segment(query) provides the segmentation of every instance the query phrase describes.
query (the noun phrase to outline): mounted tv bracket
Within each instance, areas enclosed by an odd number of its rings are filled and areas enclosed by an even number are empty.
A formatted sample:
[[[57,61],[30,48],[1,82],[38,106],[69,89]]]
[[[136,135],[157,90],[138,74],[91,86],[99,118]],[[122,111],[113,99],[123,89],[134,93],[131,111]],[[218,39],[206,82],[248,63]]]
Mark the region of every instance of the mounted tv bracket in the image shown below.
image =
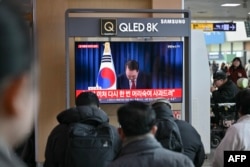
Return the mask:
[[[114,38],[135,37],[142,38],[145,40],[155,37],[180,38],[184,43],[184,48],[183,87],[183,94],[182,115],[186,121],[191,122],[191,73],[191,62],[190,58],[191,52],[191,25],[190,10],[145,9],[68,9],[65,13],[65,50],[66,72],[66,108],[70,108],[70,67],[69,44],[69,39],[73,37],[103,37]],[[134,15],[141,15],[135,19]],[[94,17],[87,17],[91,14]],[[114,17],[114,15],[118,15],[120,17]],[[143,14],[148,17],[142,17]],[[124,18],[121,14],[126,15]],[[131,17],[125,17],[129,15]],[[163,16],[169,16],[167,17],[161,17]]]

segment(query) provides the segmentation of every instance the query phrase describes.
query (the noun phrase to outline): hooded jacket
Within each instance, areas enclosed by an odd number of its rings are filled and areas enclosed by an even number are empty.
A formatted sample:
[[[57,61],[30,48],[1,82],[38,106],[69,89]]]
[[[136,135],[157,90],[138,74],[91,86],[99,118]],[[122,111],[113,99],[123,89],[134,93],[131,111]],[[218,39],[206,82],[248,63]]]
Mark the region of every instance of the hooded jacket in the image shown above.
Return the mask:
[[[168,105],[164,104],[160,105],[156,105],[154,108],[154,109],[156,113],[156,124],[158,128],[158,129],[155,136],[157,140],[161,143],[163,147],[169,149],[173,151],[179,152],[183,152],[183,147],[180,132],[178,127],[174,120],[173,114],[172,111]]]
[[[189,157],[193,162],[195,166],[196,167],[201,167],[205,159],[205,154],[204,147],[199,134],[193,126],[187,122],[183,120],[178,120],[173,117],[173,113],[169,106],[167,105],[157,105],[159,106],[155,107],[156,116],[158,120],[161,119],[168,120],[169,124],[168,123],[169,127],[159,126],[158,129],[157,134],[158,138],[164,138],[164,136],[172,135],[171,134],[171,133],[175,133],[177,137],[179,143],[181,139],[182,144],[183,152],[183,153]],[[172,126],[172,131],[168,131],[170,132],[170,134],[167,134],[168,130],[167,129],[171,128]],[[174,124],[171,122],[174,121]]]
[[[48,139],[46,147],[45,156],[45,160],[44,167],[64,167],[65,159],[65,155],[68,137],[68,133],[70,126],[70,124],[75,123],[81,123],[93,125],[98,123],[104,123],[109,121],[107,114],[102,110],[96,107],[90,106],[80,106],[72,108],[66,110],[57,115],[57,120],[59,123],[52,131],[49,136]],[[114,126],[110,125],[112,129],[114,136],[114,142],[113,140],[114,146],[114,155],[117,155],[120,149],[121,145],[121,143],[117,130]]]

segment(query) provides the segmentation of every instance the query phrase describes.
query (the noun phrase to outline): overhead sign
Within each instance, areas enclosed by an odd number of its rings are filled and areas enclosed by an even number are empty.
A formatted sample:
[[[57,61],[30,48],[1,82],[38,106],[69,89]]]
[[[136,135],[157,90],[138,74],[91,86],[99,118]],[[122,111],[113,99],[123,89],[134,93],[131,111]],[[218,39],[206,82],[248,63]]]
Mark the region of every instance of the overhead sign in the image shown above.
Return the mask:
[[[213,23],[213,31],[236,31],[236,23]]]
[[[191,26],[192,29],[197,29],[205,31],[236,31],[236,23],[192,23]]]
[[[192,29],[197,29],[205,31],[213,31],[213,23],[192,23],[191,26]]]
[[[106,29],[106,33],[101,33],[102,36],[112,36],[116,35],[121,36],[165,36],[168,34],[173,34],[173,30],[179,34],[183,33],[187,33],[187,30],[183,27],[188,26],[188,22],[186,19],[182,18],[175,18],[177,19],[169,18],[123,18],[113,19],[118,21],[111,25],[111,21],[112,19],[107,19],[103,18],[105,19],[101,19],[101,31]],[[117,27],[117,33],[111,33],[114,32],[114,27]]]
[[[163,37],[190,36],[190,19],[186,18],[87,18],[69,17],[69,24],[68,28],[69,36],[83,36],[87,37],[104,36],[131,37]]]

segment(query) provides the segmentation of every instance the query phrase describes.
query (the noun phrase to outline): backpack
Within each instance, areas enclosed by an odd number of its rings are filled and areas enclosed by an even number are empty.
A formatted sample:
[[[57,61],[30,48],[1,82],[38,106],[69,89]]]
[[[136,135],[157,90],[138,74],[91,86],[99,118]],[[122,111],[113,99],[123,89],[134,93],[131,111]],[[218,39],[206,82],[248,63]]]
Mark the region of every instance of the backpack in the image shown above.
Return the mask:
[[[108,123],[103,123],[96,125],[92,125],[81,123],[74,123],[70,125],[68,135],[68,141],[67,148],[65,154],[65,167],[103,167],[107,166],[109,162],[110,162],[114,159],[113,146],[113,140],[114,136],[111,128]]]
[[[158,128],[158,129],[155,136],[158,141],[160,142],[163,147],[173,151],[179,152],[183,152],[183,146],[181,137],[179,129],[177,125],[174,121],[175,120],[168,119],[164,118],[166,119],[158,119],[156,120],[156,124]]]

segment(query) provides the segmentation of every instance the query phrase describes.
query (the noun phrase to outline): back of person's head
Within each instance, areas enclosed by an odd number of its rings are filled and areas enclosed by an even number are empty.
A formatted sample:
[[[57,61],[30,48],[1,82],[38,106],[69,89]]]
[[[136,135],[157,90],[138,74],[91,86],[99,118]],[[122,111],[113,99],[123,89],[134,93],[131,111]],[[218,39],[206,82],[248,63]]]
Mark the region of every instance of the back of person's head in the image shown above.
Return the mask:
[[[122,128],[124,133],[127,137],[143,135],[149,133],[152,128],[154,125],[156,116],[151,106],[143,102],[137,101],[131,101],[120,107],[117,111],[118,121]]]
[[[213,75],[213,79],[216,80],[222,80],[220,79],[225,80],[227,77],[226,73],[221,70],[216,71]]]
[[[235,97],[236,106],[236,110],[242,115],[250,114],[250,89],[243,89],[245,90],[241,90]]]
[[[250,59],[248,59],[248,63],[250,63]]]
[[[23,20],[24,14],[22,14],[20,8],[16,5],[13,4],[18,2],[7,0],[2,0],[0,3],[0,82],[2,83],[4,79],[17,76],[31,69],[32,64],[34,60],[34,57],[32,53],[32,49],[31,45],[29,29],[28,28],[28,24]]]
[[[164,98],[157,98],[153,100],[150,102],[150,103],[152,107],[154,107],[160,105],[165,105],[169,107],[171,110],[172,106],[172,105],[168,99]]]
[[[126,62],[125,67],[126,69],[126,66],[129,70],[133,71],[134,70],[139,71],[139,65],[137,61],[135,60],[130,60]]]
[[[173,117],[173,113],[171,109],[172,107],[171,103],[170,102],[170,101],[165,98],[159,98],[155,99],[152,101],[150,103],[152,107],[156,113],[156,117],[159,118],[163,117],[161,116]]]
[[[89,91],[87,92],[83,92],[78,95],[76,99],[76,106],[84,106],[88,105],[91,106],[95,106],[99,107],[100,104],[98,96],[94,93]]]

